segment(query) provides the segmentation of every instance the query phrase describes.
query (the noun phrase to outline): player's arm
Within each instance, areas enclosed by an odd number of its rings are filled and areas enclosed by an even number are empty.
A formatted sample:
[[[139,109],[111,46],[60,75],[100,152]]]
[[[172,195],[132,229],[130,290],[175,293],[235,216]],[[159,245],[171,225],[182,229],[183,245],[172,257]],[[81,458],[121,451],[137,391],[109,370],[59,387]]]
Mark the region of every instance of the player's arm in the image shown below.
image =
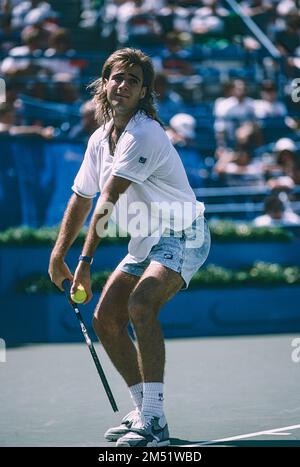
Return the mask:
[[[51,254],[48,272],[51,279],[57,287],[63,290],[61,285],[63,280],[67,278],[72,281],[73,277],[69,269],[64,260],[65,257],[69,249],[75,240],[83,225],[89,213],[92,206],[92,199],[88,198],[85,198],[74,193],[71,197],[65,212],[56,242]]]
[[[107,226],[109,220],[114,206],[118,200],[121,194],[123,194],[131,184],[130,180],[120,177],[114,175],[110,176],[103,189],[99,198],[91,220],[82,252],[83,256],[93,257],[97,247],[103,236],[104,231]],[[92,295],[90,283],[90,264],[84,261],[80,261],[75,272],[72,286],[71,293],[75,292],[80,282],[83,285],[87,294],[86,304],[91,299]]]
[[[111,215],[113,208],[120,196],[122,194],[127,190],[131,183],[131,181],[127,179],[112,175],[109,178],[102,191],[90,223],[85,243],[81,254],[93,257],[96,249],[102,237]]]

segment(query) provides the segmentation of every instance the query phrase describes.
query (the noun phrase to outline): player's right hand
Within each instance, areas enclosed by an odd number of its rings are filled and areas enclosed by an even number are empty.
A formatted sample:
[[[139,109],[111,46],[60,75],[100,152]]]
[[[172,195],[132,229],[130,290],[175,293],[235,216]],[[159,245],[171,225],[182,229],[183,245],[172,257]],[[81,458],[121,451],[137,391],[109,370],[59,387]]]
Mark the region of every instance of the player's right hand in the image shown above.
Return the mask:
[[[62,282],[66,279],[67,279],[71,282],[73,282],[73,276],[64,260],[64,258],[55,256],[51,256],[48,269],[48,273],[52,282],[62,291],[64,291],[63,287],[62,286]]]

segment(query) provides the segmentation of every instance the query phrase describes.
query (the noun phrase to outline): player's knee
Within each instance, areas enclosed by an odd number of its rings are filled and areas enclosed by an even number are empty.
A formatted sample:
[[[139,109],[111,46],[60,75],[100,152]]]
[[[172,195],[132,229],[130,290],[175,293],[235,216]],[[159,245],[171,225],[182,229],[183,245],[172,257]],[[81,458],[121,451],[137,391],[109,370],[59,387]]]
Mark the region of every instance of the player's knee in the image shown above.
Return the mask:
[[[145,326],[153,317],[156,314],[152,304],[146,301],[140,299],[137,297],[133,296],[129,298],[128,306],[128,310],[129,316],[134,326]]]
[[[98,318],[95,314],[92,321],[93,328],[95,332],[98,337],[101,337],[103,329],[102,322]]]
[[[98,313],[94,315],[93,320],[93,327],[95,332],[100,339],[101,340],[105,339],[107,337],[112,338],[113,336],[117,336],[122,332],[122,328],[121,323],[115,322],[107,316]]]

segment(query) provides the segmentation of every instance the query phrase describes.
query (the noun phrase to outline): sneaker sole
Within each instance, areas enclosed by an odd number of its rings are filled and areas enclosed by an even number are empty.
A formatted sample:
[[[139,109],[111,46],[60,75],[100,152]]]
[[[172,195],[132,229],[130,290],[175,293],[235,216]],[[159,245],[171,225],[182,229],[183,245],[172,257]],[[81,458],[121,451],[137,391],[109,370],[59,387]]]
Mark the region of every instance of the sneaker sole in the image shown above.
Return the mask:
[[[154,445],[153,443],[149,443],[145,446],[138,446],[130,444],[131,443],[123,442],[122,444],[118,444],[117,447],[157,447],[166,446],[170,445],[170,440],[163,440],[165,441],[158,442]]]
[[[128,433],[128,431],[118,434],[110,435],[105,436],[107,435],[104,435],[104,437],[105,439],[110,442],[114,442],[118,440],[120,438]]]

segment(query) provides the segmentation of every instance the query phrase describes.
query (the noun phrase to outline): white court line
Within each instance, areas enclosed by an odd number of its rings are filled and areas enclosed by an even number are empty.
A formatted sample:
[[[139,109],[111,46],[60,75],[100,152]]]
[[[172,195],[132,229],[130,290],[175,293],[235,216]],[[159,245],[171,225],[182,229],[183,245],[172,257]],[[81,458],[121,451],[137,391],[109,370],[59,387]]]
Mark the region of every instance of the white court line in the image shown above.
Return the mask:
[[[256,437],[262,435],[276,435],[276,434],[280,435],[283,433],[279,433],[288,430],[300,429],[300,425],[292,425],[294,426],[290,426],[268,430],[257,432],[231,437],[219,439],[214,440],[205,442],[198,443],[196,444],[184,445],[184,447],[193,446],[201,446],[213,444],[220,442],[222,442],[238,440],[244,439],[252,437]]]

